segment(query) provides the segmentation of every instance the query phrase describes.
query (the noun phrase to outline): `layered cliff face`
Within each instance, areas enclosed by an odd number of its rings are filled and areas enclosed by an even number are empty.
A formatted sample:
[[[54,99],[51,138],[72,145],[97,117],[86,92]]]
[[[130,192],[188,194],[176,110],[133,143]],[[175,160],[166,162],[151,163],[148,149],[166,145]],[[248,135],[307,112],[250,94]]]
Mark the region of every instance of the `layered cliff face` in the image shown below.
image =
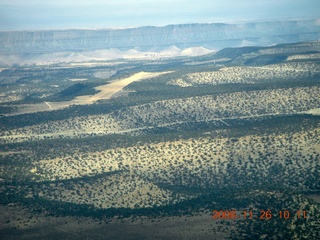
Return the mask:
[[[232,47],[252,45],[258,45],[262,46],[281,43],[286,43],[304,41],[312,41],[320,39],[320,20],[297,20],[295,21],[281,21],[235,24],[197,24],[171,25],[163,27],[146,27],[112,30],[113,29],[97,30],[64,30],[42,31],[26,31],[0,32],[0,54],[38,54],[60,52],[81,52],[108,49],[118,49],[122,51],[126,51],[132,49],[142,52],[152,51],[159,52],[174,46],[182,50],[192,47],[203,47],[207,49],[218,50],[227,47]]]

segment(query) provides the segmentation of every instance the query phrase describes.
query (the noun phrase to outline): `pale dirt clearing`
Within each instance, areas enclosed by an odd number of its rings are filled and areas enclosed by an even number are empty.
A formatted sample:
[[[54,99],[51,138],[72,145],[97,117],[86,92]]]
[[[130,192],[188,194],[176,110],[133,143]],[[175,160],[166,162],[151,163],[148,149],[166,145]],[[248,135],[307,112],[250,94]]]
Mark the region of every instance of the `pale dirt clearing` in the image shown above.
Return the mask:
[[[32,153],[31,151],[27,151],[23,150],[24,151],[6,151],[0,152],[0,156],[4,156],[18,154],[25,154]]]
[[[312,109],[306,112],[307,114],[316,115],[320,115],[320,108],[315,108],[317,109]]]
[[[71,102],[73,101],[67,101],[63,102],[45,102],[34,104],[29,104],[17,105],[16,108],[17,109],[15,112],[8,114],[4,114],[2,115],[9,116],[24,114],[39,112],[49,111],[60,110],[69,107],[75,104]]]
[[[69,107],[73,105],[85,105],[92,104],[99,100],[106,100],[111,98],[115,94],[121,90],[126,86],[133,82],[155,77],[166,74],[171,72],[139,72],[127,78],[123,79],[117,80],[108,84],[97,87],[96,86],[96,90],[101,91],[94,95],[81,96],[74,99],[70,101],[58,102],[47,102],[36,104],[30,104],[22,105],[18,106],[17,112],[7,115],[14,115],[39,112],[47,111],[60,110]]]
[[[71,78],[67,80],[74,82],[82,81],[86,81],[89,79],[85,78]]]
[[[118,80],[108,84],[100,86],[95,88],[96,90],[100,91],[100,92],[92,96],[84,96],[78,97],[73,101],[78,101],[78,103],[83,104],[91,104],[99,100],[105,100],[110,99],[113,95],[121,90],[126,86],[132,83],[133,82],[143,80],[149,78],[153,78],[170,72],[139,72],[134,75],[124,79]]]
[[[320,58],[320,54],[318,53],[314,54],[301,54],[289,56],[287,59],[287,61],[294,60],[303,60],[318,59]]]

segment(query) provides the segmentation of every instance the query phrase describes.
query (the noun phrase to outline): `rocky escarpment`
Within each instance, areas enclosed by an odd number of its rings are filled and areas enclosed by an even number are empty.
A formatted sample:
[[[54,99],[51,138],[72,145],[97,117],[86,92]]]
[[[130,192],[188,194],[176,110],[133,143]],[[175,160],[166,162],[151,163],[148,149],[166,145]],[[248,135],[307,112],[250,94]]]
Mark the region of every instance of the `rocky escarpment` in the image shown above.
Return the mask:
[[[5,54],[30,53],[42,53],[64,51],[88,51],[92,50],[116,48],[124,50],[135,48],[139,51],[155,51],[160,50],[164,47],[175,45],[181,49],[198,46],[214,49],[220,49],[226,47],[232,47],[248,45],[266,45],[293,42],[318,40],[320,36],[320,24],[319,20],[298,20],[296,21],[281,21],[235,24],[221,24],[223,23],[201,24],[170,25],[163,27],[144,27],[127,29],[81,30],[63,30],[41,31],[22,31],[0,32],[0,53]]]

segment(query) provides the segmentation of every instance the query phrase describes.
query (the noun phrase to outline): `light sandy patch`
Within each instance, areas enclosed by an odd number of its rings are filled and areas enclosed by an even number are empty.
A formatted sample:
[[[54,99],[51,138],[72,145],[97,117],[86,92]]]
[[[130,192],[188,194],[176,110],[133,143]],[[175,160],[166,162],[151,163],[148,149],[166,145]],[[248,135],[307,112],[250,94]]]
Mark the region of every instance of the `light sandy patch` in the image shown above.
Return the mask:
[[[3,114],[6,116],[11,116],[15,115],[31,113],[48,111],[64,109],[74,104],[70,101],[66,101],[64,102],[46,102],[35,104],[31,104],[17,105],[16,107],[17,111],[13,113],[9,114]]]
[[[316,115],[320,115],[320,108],[315,108],[317,109],[312,109],[306,112],[307,114]]]
[[[100,92],[92,96],[85,96],[77,97],[75,101],[77,101],[81,104],[91,104],[99,100],[105,100],[110,99],[113,95],[121,90],[126,86],[132,83],[133,82],[138,81],[149,78],[153,78],[169,72],[158,73],[146,72],[140,72],[130,77],[120,80],[104,85],[94,88],[99,91],[101,91]]]
[[[68,80],[73,82],[77,81],[85,81],[88,79],[86,78],[72,78]]]
[[[155,77],[159,76],[163,74],[172,73],[170,72],[139,72],[127,78],[123,79],[117,80],[108,84],[94,88],[99,91],[101,91],[94,95],[81,96],[74,99],[70,101],[60,102],[46,102],[38,104],[34,104],[22,105],[18,106],[18,112],[9,115],[15,115],[29,113],[48,111],[58,110],[66,108],[72,105],[85,105],[92,104],[99,100],[106,100],[111,98],[115,94],[121,90],[126,86],[133,82]]]
[[[18,154],[24,154],[33,153],[30,151],[3,151],[5,152],[0,152],[0,156],[4,156]]]
[[[318,53],[316,54],[301,54],[289,56],[287,59],[287,61],[296,60],[301,60],[308,59],[306,60],[313,59],[318,59],[320,58],[320,54]]]

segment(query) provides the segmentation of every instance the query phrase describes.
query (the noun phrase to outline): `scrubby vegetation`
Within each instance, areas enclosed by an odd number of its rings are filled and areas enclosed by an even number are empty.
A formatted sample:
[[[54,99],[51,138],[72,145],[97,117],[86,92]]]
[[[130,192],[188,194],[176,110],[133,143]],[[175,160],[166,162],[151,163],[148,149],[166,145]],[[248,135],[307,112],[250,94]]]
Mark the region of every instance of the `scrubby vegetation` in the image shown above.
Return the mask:
[[[28,68],[12,68],[0,72],[0,150],[0,202],[8,207],[18,204],[24,205],[34,214],[39,213],[54,216],[75,216],[79,218],[89,217],[105,224],[113,218],[126,218],[137,224],[145,218],[155,218],[161,220],[187,217],[191,219],[201,216],[212,222],[212,210],[252,211],[257,217],[261,210],[272,210],[274,217],[268,220],[246,219],[221,219],[212,225],[212,231],[193,229],[211,238],[216,233],[235,239],[272,239],[274,233],[282,239],[318,239],[320,210],[318,199],[320,192],[320,119],[317,113],[320,106],[320,88],[319,42],[275,46],[266,48],[254,47],[227,49],[206,56],[173,60],[158,60],[143,64],[139,61],[112,63],[101,66],[55,66],[51,68],[36,66]],[[90,105],[74,106],[60,110],[17,114],[19,108],[39,106],[34,104],[58,97],[63,101],[82,94],[89,94],[92,89],[117,79],[125,78],[142,71],[171,72],[160,76],[132,83],[111,99],[105,99]],[[278,211],[291,211],[293,217],[280,220]],[[308,219],[297,218],[298,210],[307,211]],[[14,225],[8,221],[6,226]]]
[[[87,117],[82,117],[59,121],[50,121],[44,124],[27,127],[3,132],[0,139],[2,143],[7,143],[66,137],[70,138],[115,133],[122,133],[135,132],[136,130],[147,129],[151,127],[168,126],[178,123],[191,122],[206,122],[214,120],[221,121],[223,126],[227,124],[223,121],[228,119],[261,117],[271,115],[290,115],[304,112],[319,107],[318,103],[320,99],[320,90],[318,86],[306,88],[295,88],[257,91],[241,92],[211,96],[195,97],[183,99],[166,100],[122,109],[106,115],[95,115]]]
[[[318,79],[320,75],[320,64],[307,62],[301,63],[292,62],[292,63],[273,64],[261,67],[233,67],[223,68],[218,71],[210,72],[204,72],[188,74],[187,77],[187,81],[191,84],[214,84],[212,85],[231,83],[255,83],[278,80],[283,80],[290,79],[290,81],[304,80],[308,79],[309,80],[317,78]]]

